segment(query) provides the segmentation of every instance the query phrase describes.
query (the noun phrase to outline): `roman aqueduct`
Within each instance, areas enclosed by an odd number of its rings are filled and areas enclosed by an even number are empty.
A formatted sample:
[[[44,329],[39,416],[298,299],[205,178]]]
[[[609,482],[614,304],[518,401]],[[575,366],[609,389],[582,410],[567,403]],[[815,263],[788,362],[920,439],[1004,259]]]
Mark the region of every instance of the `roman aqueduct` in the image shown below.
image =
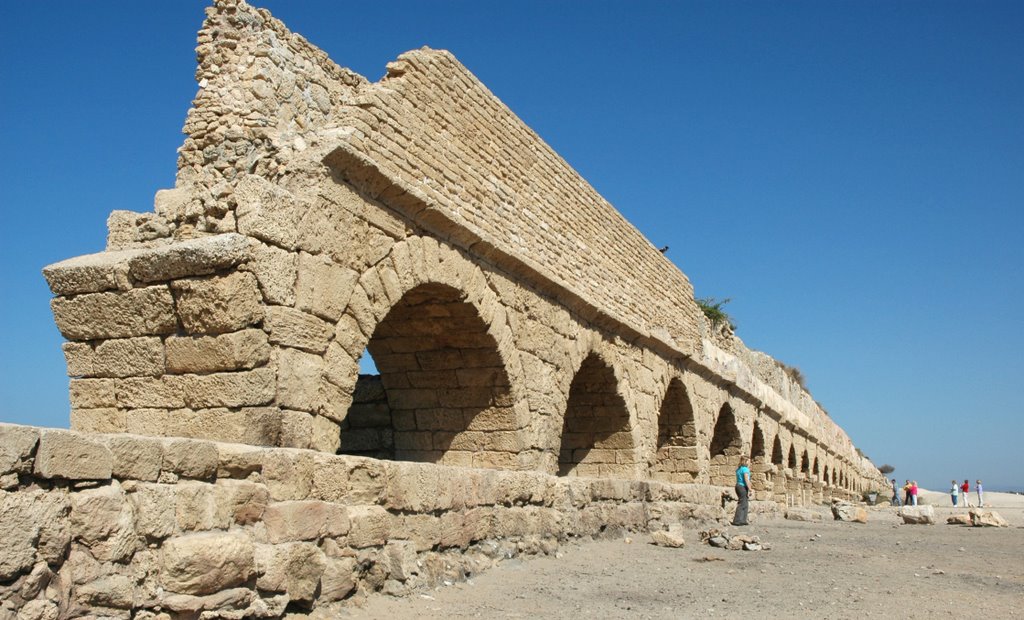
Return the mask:
[[[375,84],[337,64],[264,11],[235,0],[217,0],[198,37],[198,93],[186,120],[175,188],[156,193],[154,212],[112,212],[106,252],[62,261],[45,269],[69,368],[72,434],[34,430],[34,466],[19,475],[57,480],[104,479],[126,497],[191,478],[218,490],[233,477],[270,489],[264,507],[315,501],[350,506],[345,528],[351,538],[369,506],[388,513],[390,536],[357,548],[386,547],[411,526],[396,523],[414,513],[464,512],[477,506],[559,508],[561,493],[590,488],[587,502],[566,501],[583,515],[590,502],[614,500],[628,507],[658,500],[714,506],[743,454],[752,456],[757,499],[785,507],[883,489],[884,478],[782,365],[706,320],[684,275],[448,52],[422,49],[402,54]],[[403,505],[387,485],[372,496],[321,493],[321,467],[340,467],[354,486],[357,471],[378,471],[392,485],[414,476],[435,499],[473,480],[528,480],[534,492],[495,491],[491,502],[450,501],[443,507]],[[60,455],[59,436],[92,446],[113,463],[98,474],[47,473],[40,460]],[[160,448],[159,466],[148,477],[123,464],[125,442]],[[196,454],[216,445],[213,467],[189,475],[169,454],[185,445]],[[286,491],[274,486],[270,463],[291,462],[287,471],[308,482]],[[243,524],[236,515],[215,527],[172,526],[160,540],[201,529],[231,534]],[[323,542],[332,535],[322,523],[311,544],[329,559],[319,574],[322,590],[334,560]],[[541,537],[577,531],[534,524],[522,527]],[[255,454],[263,469],[229,466],[241,453]],[[419,554],[445,547],[444,541],[412,539]],[[380,375],[360,375],[360,360],[369,351]],[[576,525],[582,533],[610,522],[607,510],[590,526]],[[209,589],[178,585],[177,591],[206,596]]]

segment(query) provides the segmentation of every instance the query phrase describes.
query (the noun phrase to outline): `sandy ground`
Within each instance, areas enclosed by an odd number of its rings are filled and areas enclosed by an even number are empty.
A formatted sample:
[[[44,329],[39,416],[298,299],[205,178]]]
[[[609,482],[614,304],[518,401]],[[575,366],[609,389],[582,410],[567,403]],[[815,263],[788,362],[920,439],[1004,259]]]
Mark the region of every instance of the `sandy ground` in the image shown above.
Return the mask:
[[[582,542],[563,546],[556,556],[510,560],[466,582],[397,599],[381,595],[370,596],[361,607],[347,610],[345,618],[459,618],[776,618],[953,617],[1024,618],[1024,496],[991,493],[985,499],[1012,525],[1008,529],[945,525],[945,518],[954,512],[945,493],[924,495],[937,507],[938,526],[903,525],[894,508],[872,507],[867,525],[830,520],[812,523],[766,518],[745,528],[726,528],[728,533],[755,534],[773,547],[768,551],[726,551],[699,543],[699,525],[687,526],[685,548],[671,549],[651,545],[649,536],[640,534],[627,539]]]

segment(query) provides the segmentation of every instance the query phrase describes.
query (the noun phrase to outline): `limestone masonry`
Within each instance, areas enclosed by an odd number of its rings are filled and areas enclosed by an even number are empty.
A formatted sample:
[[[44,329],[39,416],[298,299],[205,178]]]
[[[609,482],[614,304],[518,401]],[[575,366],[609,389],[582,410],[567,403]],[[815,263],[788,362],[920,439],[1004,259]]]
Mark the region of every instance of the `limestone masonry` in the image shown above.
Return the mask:
[[[449,53],[424,48],[401,55],[376,84],[340,66],[264,11],[235,0],[217,0],[199,33],[196,99],[186,119],[175,188],[157,192],[154,212],[112,212],[106,252],[62,261],[44,269],[69,368],[72,431],[0,426],[0,617],[266,617],[327,607],[366,590],[403,593],[418,586],[458,579],[518,553],[549,553],[567,538],[657,529],[685,518],[722,519],[721,499],[742,454],[752,456],[758,512],[885,490],[885,479],[779,363],[705,321],[687,278]],[[368,350],[380,375],[359,375],[359,360]]]

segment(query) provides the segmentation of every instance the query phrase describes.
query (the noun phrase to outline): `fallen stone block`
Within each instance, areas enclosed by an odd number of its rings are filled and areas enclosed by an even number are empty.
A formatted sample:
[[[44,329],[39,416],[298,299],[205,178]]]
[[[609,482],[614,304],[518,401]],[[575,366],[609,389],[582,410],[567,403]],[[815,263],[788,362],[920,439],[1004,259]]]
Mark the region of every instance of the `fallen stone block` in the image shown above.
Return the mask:
[[[971,515],[962,513],[958,514],[952,515],[947,518],[947,524],[972,525]]]
[[[813,510],[798,508],[790,508],[786,510],[785,518],[791,520],[807,522],[823,520],[823,515],[819,512]]]
[[[1008,527],[1009,525],[1007,521],[994,511],[986,510],[972,509],[970,513],[971,524],[976,527]]]
[[[866,523],[868,518],[867,512],[863,507],[855,505],[851,503],[839,500],[834,500],[831,509],[833,514],[834,520],[846,521],[862,523]]]
[[[934,508],[929,505],[927,506],[916,506],[904,507],[900,513],[905,524],[935,524]]]
[[[656,531],[651,534],[652,541],[655,545],[673,548],[682,548],[686,544],[683,535],[682,527],[677,524],[673,524],[666,530],[662,530]]]

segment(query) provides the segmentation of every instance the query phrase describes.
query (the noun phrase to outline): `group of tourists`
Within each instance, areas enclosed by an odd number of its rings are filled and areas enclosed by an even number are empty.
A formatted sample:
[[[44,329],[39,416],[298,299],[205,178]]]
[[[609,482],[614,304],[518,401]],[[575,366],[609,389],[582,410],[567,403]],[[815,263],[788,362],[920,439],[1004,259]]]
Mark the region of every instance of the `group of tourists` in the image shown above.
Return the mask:
[[[961,485],[955,479],[951,481],[951,486],[950,493],[953,507],[957,507],[959,498],[959,504],[965,507],[969,506],[968,500],[970,489],[969,479],[965,479]],[[977,507],[983,507],[984,505],[982,480],[978,479],[975,484],[978,502]]]
[[[897,506],[918,506],[918,494],[919,488],[916,481],[906,480],[902,488],[903,498],[901,501],[901,490],[897,483],[897,479],[892,479],[891,484],[893,495],[890,505]]]
[[[891,484],[893,495],[891,502],[893,506],[917,506],[919,489],[916,481],[906,480],[902,488],[899,487],[896,479],[892,479]],[[953,507],[960,505],[966,507],[970,505],[968,499],[970,491],[969,479],[965,479],[962,484],[952,479],[950,493]],[[984,507],[982,480],[978,479],[975,484],[978,501],[977,507]],[[901,490],[903,499],[901,501]]]

